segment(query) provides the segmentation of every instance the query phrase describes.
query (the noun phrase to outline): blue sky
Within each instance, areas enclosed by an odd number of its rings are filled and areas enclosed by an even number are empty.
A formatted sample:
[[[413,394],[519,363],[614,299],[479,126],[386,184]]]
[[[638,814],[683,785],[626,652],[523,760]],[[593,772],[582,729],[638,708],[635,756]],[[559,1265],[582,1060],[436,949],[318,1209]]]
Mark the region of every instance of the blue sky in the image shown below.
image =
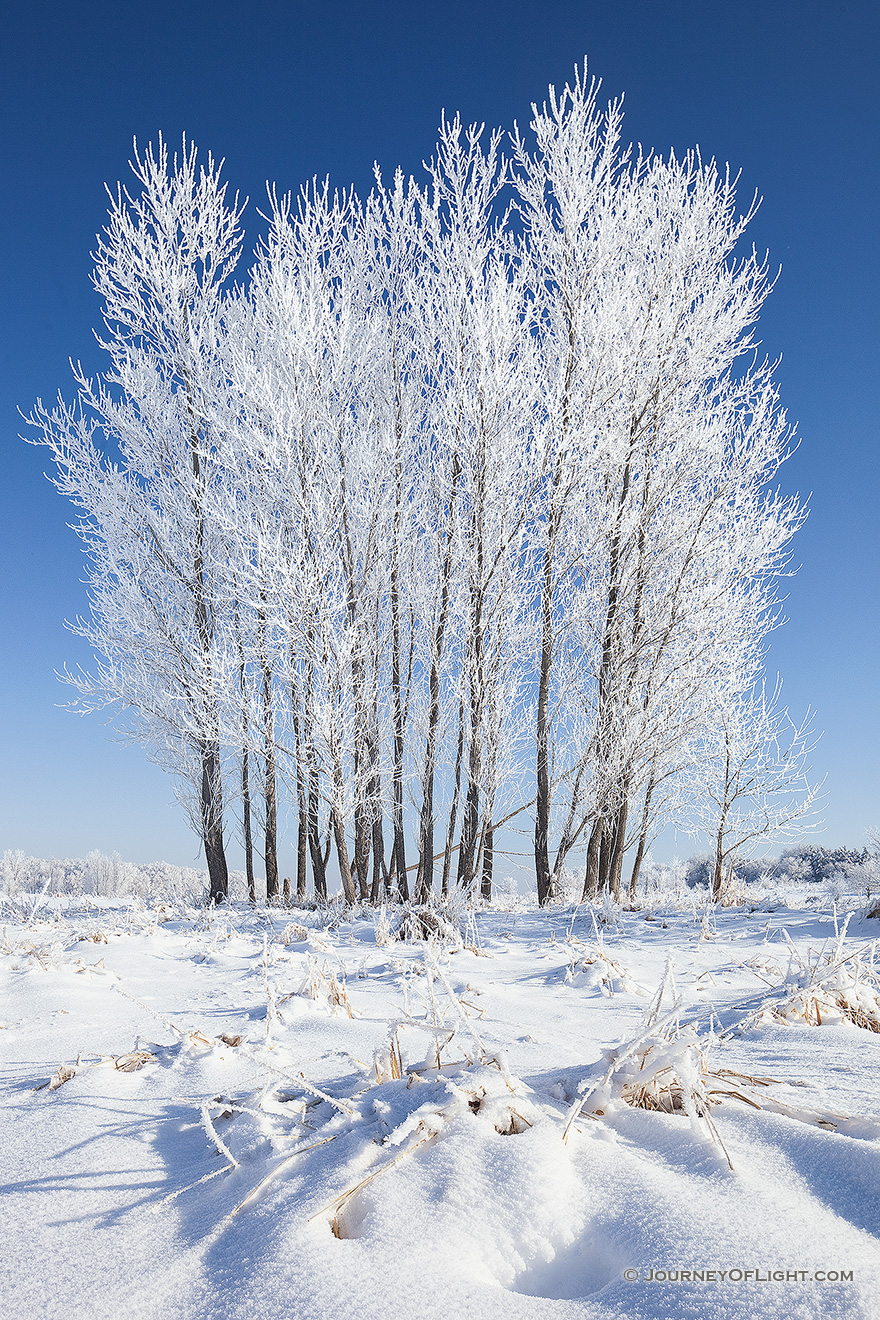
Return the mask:
[[[246,231],[255,243],[267,178],[287,190],[316,175],[368,190],[373,160],[417,174],[432,149],[441,108],[493,126],[528,121],[530,103],[567,78],[584,54],[608,97],[625,94],[627,138],[663,152],[695,146],[740,170],[743,207],[756,190],[764,199],[750,236],[783,270],[759,326],[766,352],[784,355],[779,375],[784,404],[800,429],[801,447],[784,472],[784,487],[812,496],[810,520],[797,539],[784,628],[774,634],[768,668],[783,675],[785,698],[798,718],[812,704],[824,736],[812,761],[828,792],[824,842],[862,844],[865,826],[880,823],[878,680],[878,394],[880,179],[880,13],[875,0],[663,0],[551,0],[543,5],[452,0],[438,7],[382,0],[372,4],[205,0],[63,4],[34,0],[6,11],[2,76],[2,347],[0,351],[0,443],[3,457],[0,688],[0,847],[62,857],[117,849],[126,859],[198,863],[199,851],[165,776],[136,748],[119,746],[98,715],[81,719],[58,707],[67,698],[53,671],[90,660],[85,648],[62,624],[85,608],[80,545],[66,524],[72,512],[45,479],[46,455],[17,439],[24,427],[15,409],[72,390],[68,356],[101,370],[92,331],[99,321],[99,302],[90,285],[90,251],[107,209],[103,185],[125,177],[132,139],[177,142],[184,131],[204,150],[224,157],[231,186],[250,196]],[[656,853],[691,852],[689,841],[669,839]]]

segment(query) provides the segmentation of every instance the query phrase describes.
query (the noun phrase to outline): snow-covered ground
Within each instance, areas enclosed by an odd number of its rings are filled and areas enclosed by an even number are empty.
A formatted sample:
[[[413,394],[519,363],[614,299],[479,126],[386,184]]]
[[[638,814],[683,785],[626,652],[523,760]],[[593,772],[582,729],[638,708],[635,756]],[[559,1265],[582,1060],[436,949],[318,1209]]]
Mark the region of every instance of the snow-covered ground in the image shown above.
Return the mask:
[[[837,939],[833,914],[808,898],[713,910],[697,900],[634,912],[562,907],[540,912],[511,897],[506,908],[453,912],[432,921],[429,940],[397,911],[198,909],[180,904],[22,896],[4,903],[0,936],[0,1116],[5,1184],[0,1202],[0,1313],[4,1317],[183,1317],[187,1320],[395,1316],[403,1320],[642,1320],[880,1316],[880,1035],[851,1021],[880,1022],[873,958],[880,921],[857,913]]]

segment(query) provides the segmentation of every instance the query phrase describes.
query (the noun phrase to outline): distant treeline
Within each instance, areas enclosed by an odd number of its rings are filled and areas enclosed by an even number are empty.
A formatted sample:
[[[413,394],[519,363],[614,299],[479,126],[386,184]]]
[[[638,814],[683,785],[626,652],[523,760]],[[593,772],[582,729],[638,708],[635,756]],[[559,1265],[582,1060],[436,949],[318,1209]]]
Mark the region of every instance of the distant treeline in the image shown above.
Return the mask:
[[[844,847],[830,848],[811,843],[785,848],[778,858],[766,858],[744,859],[736,863],[735,874],[738,882],[751,884],[769,880],[779,882],[822,882],[838,876],[847,877],[877,860],[866,846],[860,850]],[[690,857],[685,864],[685,881],[691,887],[709,884],[713,876],[714,859],[704,852]]]
[[[107,856],[95,849],[84,859],[43,859],[30,857],[20,850],[7,850],[0,858],[0,893],[10,898],[20,894],[46,893],[55,896],[111,898],[137,897],[145,900],[203,903],[208,884],[208,871],[160,862],[141,864],[124,862],[118,853]],[[810,843],[785,849],[778,858],[745,859],[737,864],[734,878],[739,885],[788,885],[849,879],[880,893],[880,855],[867,848],[829,848]],[[712,884],[713,859],[701,852],[686,860],[667,864],[646,860],[639,895],[654,896]],[[243,900],[248,896],[245,873],[231,872],[230,898]],[[580,897],[576,876],[572,873],[573,884],[564,894],[569,899]],[[512,879],[501,891],[509,897],[508,889],[517,887]]]

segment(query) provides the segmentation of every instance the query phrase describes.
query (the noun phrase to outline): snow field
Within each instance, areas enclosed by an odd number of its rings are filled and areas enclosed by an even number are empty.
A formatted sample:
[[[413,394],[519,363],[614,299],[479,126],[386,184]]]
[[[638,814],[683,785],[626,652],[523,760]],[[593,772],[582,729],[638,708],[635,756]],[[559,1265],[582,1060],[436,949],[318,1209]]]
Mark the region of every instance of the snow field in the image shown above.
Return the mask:
[[[880,1105],[876,1096],[880,1033],[856,1026],[838,1003],[845,994],[870,1021],[878,922],[855,915],[844,930],[810,907],[604,913],[572,908],[439,914],[434,939],[394,939],[420,929],[407,914],[245,908],[206,912],[181,906],[48,899],[7,909],[0,945],[0,1112],[7,1177],[0,1207],[3,1241],[0,1315],[178,1317],[182,1320],[310,1320],[319,1316],[624,1320],[880,1316]],[[681,1279],[681,1271],[711,1271],[717,1278]],[[819,1272],[853,1277],[818,1281]]]

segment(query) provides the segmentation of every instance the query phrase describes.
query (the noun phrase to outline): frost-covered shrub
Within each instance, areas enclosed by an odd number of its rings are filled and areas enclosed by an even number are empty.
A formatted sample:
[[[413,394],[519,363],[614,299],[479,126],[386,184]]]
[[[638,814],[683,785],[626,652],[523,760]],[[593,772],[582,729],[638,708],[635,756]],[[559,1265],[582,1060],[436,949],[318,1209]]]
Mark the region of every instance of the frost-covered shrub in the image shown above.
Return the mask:
[[[639,894],[648,905],[667,904],[678,904],[687,896],[690,883],[688,876],[689,863],[682,862],[678,857],[670,863],[657,863],[648,855],[642,865],[639,886]]]
[[[866,847],[860,850],[841,847],[832,849],[809,842],[784,849],[778,858],[738,858],[735,862],[732,881],[739,891],[754,888],[764,894],[768,889],[828,881],[838,875],[866,893],[866,883],[870,877],[874,892],[880,892],[880,858],[875,858]],[[693,888],[711,885],[714,867],[713,859],[704,851],[691,856],[683,865],[687,887]]]
[[[870,903],[872,897],[880,892],[880,856],[869,854],[866,860],[850,869],[847,876],[848,886],[851,890],[856,890],[865,896],[866,901]]]
[[[702,851],[688,859],[684,864],[684,878],[687,885],[692,888],[698,886],[708,886],[712,881],[713,866],[708,854]]]
[[[831,849],[813,843],[798,845],[784,850],[774,865],[774,873],[777,878],[784,877],[804,881],[821,881],[831,879],[837,872],[846,876],[869,861],[871,856],[867,848],[859,850],[842,847]]]
[[[500,910],[510,912],[515,911],[521,906],[521,898],[519,888],[515,877],[508,875],[500,879],[496,885],[493,906]]]
[[[460,947],[463,942],[458,913],[449,909],[445,904],[418,904],[408,903],[400,906],[390,921],[390,939],[408,942],[436,939]]]
[[[207,885],[205,872],[164,862],[141,864],[124,862],[117,852],[108,857],[95,850],[84,859],[43,859],[26,856],[21,850],[5,852],[0,865],[0,887],[9,899],[21,893],[44,893],[51,897],[79,897],[84,895],[99,898],[137,897],[146,900],[170,900],[196,904],[204,902]]]
[[[826,879],[822,885],[820,890],[822,905],[838,910],[845,902],[849,888],[847,877],[843,873],[838,871]]]

